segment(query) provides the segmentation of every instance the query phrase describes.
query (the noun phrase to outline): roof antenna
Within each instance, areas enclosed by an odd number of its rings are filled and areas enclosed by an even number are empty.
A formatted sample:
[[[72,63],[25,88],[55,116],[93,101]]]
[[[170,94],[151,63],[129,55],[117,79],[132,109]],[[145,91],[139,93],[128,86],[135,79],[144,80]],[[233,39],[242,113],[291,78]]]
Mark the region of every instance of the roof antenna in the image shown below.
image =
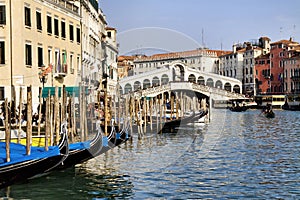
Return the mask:
[[[204,36],[204,29],[202,27],[202,48],[205,49]]]

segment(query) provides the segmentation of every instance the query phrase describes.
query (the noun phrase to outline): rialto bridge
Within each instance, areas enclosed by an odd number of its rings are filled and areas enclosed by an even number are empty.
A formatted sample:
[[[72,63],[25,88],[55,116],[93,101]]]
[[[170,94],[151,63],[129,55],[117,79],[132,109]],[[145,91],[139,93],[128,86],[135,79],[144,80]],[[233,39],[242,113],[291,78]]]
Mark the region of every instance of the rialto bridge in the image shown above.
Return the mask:
[[[227,100],[233,98],[241,98],[245,97],[241,93],[242,83],[238,80],[233,78],[227,77],[212,73],[206,73],[189,67],[185,64],[180,62],[175,62],[158,69],[146,72],[136,75],[123,78],[119,82],[122,93],[125,94],[132,92],[138,92],[144,96],[154,96],[169,90],[188,90],[200,93],[206,96],[212,96],[212,99],[219,100]]]

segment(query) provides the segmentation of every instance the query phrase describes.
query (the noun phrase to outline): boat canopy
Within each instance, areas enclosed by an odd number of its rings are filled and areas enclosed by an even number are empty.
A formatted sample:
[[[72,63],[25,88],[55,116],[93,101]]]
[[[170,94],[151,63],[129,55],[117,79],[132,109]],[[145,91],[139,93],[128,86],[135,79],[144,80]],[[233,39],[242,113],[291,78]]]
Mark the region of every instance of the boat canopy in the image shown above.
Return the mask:
[[[60,155],[60,151],[58,146],[49,146],[49,150],[47,151],[46,152],[45,147],[31,147],[31,151],[30,155],[26,155],[26,146],[21,144],[14,143],[10,143],[10,162],[6,162],[6,143],[4,142],[0,142],[0,167],[13,164],[31,160],[36,160]]]

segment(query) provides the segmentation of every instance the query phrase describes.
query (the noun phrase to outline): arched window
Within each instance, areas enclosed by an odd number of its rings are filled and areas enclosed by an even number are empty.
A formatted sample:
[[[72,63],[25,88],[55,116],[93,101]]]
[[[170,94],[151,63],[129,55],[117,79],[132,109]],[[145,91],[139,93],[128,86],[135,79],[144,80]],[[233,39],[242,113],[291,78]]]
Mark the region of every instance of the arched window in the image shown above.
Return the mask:
[[[169,78],[168,75],[164,74],[163,73],[161,80],[161,84],[164,85],[168,83],[169,82]]]
[[[152,86],[159,86],[160,85],[160,81],[158,77],[155,76],[152,80]]]
[[[151,85],[150,80],[149,79],[145,79],[143,82],[143,89],[146,89],[150,87]]]
[[[216,81],[215,87],[221,89],[222,89],[222,83],[219,79],[218,81]]]
[[[206,84],[206,85],[210,87],[214,87],[214,82],[212,78],[208,78]]]
[[[126,94],[132,91],[132,87],[131,84],[127,83],[125,86],[125,94]]]
[[[231,91],[231,84],[227,82],[226,84],[225,82],[224,89],[227,91]]]
[[[199,75],[197,82],[199,85],[205,85],[205,82],[204,77],[200,76]]]
[[[233,90],[233,92],[238,93],[242,92],[241,91],[240,86],[238,85],[234,85]]]
[[[188,81],[194,83],[196,83],[196,78],[194,74],[190,74],[188,78]]]
[[[134,84],[134,91],[136,91],[142,89],[141,87],[141,83],[139,81],[135,81]]]

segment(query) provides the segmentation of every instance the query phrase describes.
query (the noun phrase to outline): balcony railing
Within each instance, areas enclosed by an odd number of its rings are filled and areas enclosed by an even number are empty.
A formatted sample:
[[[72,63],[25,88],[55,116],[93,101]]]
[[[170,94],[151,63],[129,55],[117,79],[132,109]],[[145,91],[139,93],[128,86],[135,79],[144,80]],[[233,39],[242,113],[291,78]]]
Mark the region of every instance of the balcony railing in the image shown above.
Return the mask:
[[[55,78],[62,78],[66,76],[67,75],[67,71],[68,67],[67,64],[63,64],[61,69],[57,69],[56,73],[54,75]]]
[[[67,0],[47,0],[45,1],[52,2],[54,4],[58,5],[58,6],[74,12],[75,13],[79,14],[79,7],[77,7],[74,3],[66,1]]]

